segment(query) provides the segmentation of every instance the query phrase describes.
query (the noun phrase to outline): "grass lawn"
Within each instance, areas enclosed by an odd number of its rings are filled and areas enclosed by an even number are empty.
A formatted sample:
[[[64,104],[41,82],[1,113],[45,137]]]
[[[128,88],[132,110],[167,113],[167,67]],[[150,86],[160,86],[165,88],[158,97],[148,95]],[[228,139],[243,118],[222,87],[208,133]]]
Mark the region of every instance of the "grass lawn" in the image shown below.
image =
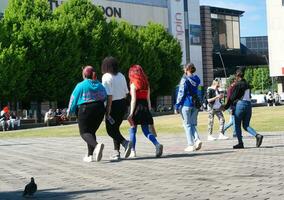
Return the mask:
[[[276,107],[257,107],[253,108],[253,114],[250,125],[257,131],[261,132],[265,132],[284,131],[284,106],[280,106]],[[71,125],[50,127],[35,129],[30,129],[14,131],[0,132],[0,139],[8,138],[25,137],[58,137],[79,136],[79,132],[77,124],[75,125]],[[163,134],[174,133],[179,134],[184,132],[182,125],[182,121],[180,115],[167,115],[154,118],[155,125],[158,135]],[[205,134],[207,131],[207,120],[208,112],[199,112],[198,127],[199,132]],[[128,134],[128,130],[129,126],[127,122],[128,121],[124,121],[121,127],[121,131],[126,137]],[[97,133],[99,135],[106,135],[104,123],[102,123]],[[214,133],[218,133],[218,121],[219,120],[215,119]],[[229,116],[227,112],[225,112],[226,123],[229,121]],[[231,130],[228,131],[231,133]],[[139,131],[141,133],[140,128]]]

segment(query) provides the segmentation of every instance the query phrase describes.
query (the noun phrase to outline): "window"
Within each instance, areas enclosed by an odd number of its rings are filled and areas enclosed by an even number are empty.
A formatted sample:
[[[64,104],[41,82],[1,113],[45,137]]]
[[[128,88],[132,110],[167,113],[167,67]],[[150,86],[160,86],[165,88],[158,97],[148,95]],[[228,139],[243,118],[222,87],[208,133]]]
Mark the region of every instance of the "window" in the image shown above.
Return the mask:
[[[284,6],[284,0],[282,0],[282,6]]]
[[[222,15],[218,15],[218,19],[213,19],[211,14],[212,28],[213,49],[213,51],[218,51],[224,49],[240,49],[240,36],[239,21],[235,21],[232,16],[227,15],[220,16]]]

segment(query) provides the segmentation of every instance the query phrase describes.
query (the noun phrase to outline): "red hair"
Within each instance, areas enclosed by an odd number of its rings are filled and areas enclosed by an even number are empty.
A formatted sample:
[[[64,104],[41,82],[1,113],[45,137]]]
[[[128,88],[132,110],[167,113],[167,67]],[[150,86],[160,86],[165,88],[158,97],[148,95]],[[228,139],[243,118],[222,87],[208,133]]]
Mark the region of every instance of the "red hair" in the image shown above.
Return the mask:
[[[3,108],[4,113],[8,113],[9,111],[9,110],[8,106],[7,106]]]
[[[148,89],[149,85],[148,79],[143,70],[141,66],[139,65],[132,65],[129,70],[129,76],[130,84],[134,84],[137,90],[143,90]]]

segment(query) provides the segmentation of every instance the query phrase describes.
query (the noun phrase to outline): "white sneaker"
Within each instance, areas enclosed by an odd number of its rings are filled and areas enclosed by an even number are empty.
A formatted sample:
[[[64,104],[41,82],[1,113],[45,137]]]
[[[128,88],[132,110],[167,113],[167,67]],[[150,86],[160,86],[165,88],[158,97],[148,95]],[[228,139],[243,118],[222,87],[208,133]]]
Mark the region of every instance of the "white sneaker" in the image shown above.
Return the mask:
[[[209,141],[213,141],[217,139],[211,135],[208,135],[208,136],[207,140]]]
[[[135,158],[136,156],[136,151],[135,150],[131,150],[131,152],[129,156],[129,158]]]
[[[220,133],[218,137],[219,140],[226,140],[230,138],[226,136],[225,135]]]
[[[91,154],[90,156],[86,155],[85,155],[83,159],[84,162],[91,162],[95,161],[93,160],[93,156]]]
[[[193,146],[189,146],[183,150],[186,152],[191,152],[195,151],[195,147],[192,145]]]
[[[195,146],[195,150],[200,150],[202,146],[202,142],[198,139],[197,141],[196,139]]]
[[[95,148],[95,155],[96,153],[95,160],[97,162],[99,162],[102,158],[104,146],[104,144],[100,144],[98,143]]]
[[[118,151],[114,151],[112,155],[110,157],[110,161],[119,161],[121,159],[120,154],[120,152]]]

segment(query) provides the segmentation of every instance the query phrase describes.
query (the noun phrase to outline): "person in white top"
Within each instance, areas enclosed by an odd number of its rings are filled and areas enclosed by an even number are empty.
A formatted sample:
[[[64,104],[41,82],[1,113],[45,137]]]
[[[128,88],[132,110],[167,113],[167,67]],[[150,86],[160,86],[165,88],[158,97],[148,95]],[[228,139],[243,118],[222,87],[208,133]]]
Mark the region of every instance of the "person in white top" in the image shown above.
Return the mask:
[[[125,148],[124,158],[128,158],[131,152],[132,143],[123,137],[120,131],[120,126],[127,111],[127,105],[126,98],[129,91],[127,85],[126,80],[124,75],[118,71],[118,61],[113,57],[106,57],[103,61],[101,66],[101,70],[103,74],[102,83],[106,90],[107,94],[107,100],[105,120],[106,122],[106,129],[109,136],[113,138],[114,146],[114,153],[110,159],[113,160],[120,160],[120,144]]]
[[[218,139],[228,139],[228,137],[224,135],[224,129],[225,119],[222,111],[221,108],[222,105],[220,101],[221,101],[224,96],[220,92],[218,88],[220,87],[220,85],[219,80],[215,79],[216,80],[213,80],[211,87],[210,86],[207,90],[207,94],[208,108],[208,140],[211,141],[216,140],[216,138],[212,136],[214,122],[214,118],[215,114],[218,118],[219,122],[219,135]]]

